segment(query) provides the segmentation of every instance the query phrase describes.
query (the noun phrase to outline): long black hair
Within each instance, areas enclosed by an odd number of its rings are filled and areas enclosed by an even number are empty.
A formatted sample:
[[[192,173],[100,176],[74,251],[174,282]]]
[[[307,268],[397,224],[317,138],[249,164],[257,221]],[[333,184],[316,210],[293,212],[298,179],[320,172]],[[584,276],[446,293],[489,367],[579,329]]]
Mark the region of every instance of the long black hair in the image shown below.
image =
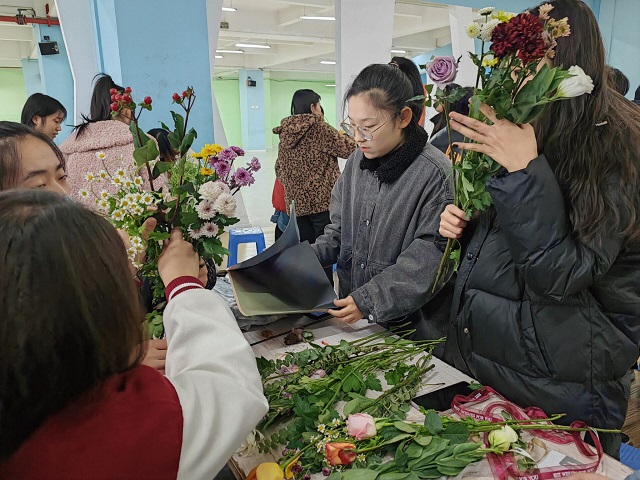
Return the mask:
[[[0,191],[15,188],[20,180],[22,161],[18,146],[19,142],[30,136],[38,139],[46,143],[54,152],[64,169],[65,163],[64,156],[57,145],[47,136],[25,125],[18,123],[6,121],[0,121]]]
[[[549,15],[558,20],[567,17],[571,28],[571,36],[558,39],[553,65],[580,65],[595,83],[592,93],[551,104],[534,124],[540,152],[544,153],[552,168],[565,197],[574,234],[582,242],[598,250],[603,238],[619,235],[633,241],[640,240],[640,122],[636,108],[621,95],[610,87],[605,59],[606,53],[596,18],[590,8],[581,0],[547,0],[553,7]],[[537,8],[529,11],[537,15]]]
[[[23,108],[21,115],[21,123],[28,126],[33,127],[34,123],[33,118],[36,116],[43,118],[61,111],[64,120],[67,115],[67,110],[59,101],[52,97],[41,93],[33,93],[27,100]]]
[[[47,419],[112,375],[126,371],[139,363],[144,354],[142,321],[143,315],[135,284],[130,274],[125,246],[116,230],[105,218],[55,193],[38,190],[15,190],[0,193],[0,352],[0,406],[0,461],[9,456]]]
[[[308,89],[300,89],[295,92],[292,99],[291,108],[291,115],[302,114],[308,114],[312,113],[311,106],[316,104],[321,101],[321,97],[317,93],[312,90]]]
[[[420,128],[419,122],[424,106],[424,99],[408,101],[416,96],[411,80],[397,65],[383,64],[371,64],[363,69],[346,91],[343,101],[343,110],[349,98],[356,95],[365,94],[376,108],[394,115],[399,115],[404,107],[410,107],[412,114],[411,122],[404,130],[405,137]]]
[[[83,123],[75,127],[78,137],[83,134],[87,126],[91,123],[112,119],[111,110],[111,95],[110,91],[113,87],[121,93],[124,88],[115,83],[110,75],[102,73],[94,76],[95,83],[91,101],[90,112],[88,116],[82,114]]]

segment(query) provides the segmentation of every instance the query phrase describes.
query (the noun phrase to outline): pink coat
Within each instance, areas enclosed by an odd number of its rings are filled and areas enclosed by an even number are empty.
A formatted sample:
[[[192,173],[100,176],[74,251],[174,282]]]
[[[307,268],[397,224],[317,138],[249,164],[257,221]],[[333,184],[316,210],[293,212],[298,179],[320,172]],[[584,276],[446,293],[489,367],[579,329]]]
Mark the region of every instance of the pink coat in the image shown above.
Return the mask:
[[[89,182],[86,178],[87,172],[96,175],[102,170],[106,170],[115,177],[115,171],[120,168],[124,169],[127,176],[135,175],[136,168],[133,158],[134,145],[129,126],[122,122],[114,120],[107,120],[89,124],[79,138],[74,133],[64,141],[60,148],[65,155],[68,180],[74,198],[91,207],[95,206],[95,197],[81,199],[78,193],[81,189],[85,189],[97,195],[103,189],[115,194],[116,188],[109,180],[103,180],[99,183]],[[146,171],[140,172],[145,180],[145,185],[148,190],[148,178]],[[106,156],[103,163],[96,155],[100,152],[104,152]]]

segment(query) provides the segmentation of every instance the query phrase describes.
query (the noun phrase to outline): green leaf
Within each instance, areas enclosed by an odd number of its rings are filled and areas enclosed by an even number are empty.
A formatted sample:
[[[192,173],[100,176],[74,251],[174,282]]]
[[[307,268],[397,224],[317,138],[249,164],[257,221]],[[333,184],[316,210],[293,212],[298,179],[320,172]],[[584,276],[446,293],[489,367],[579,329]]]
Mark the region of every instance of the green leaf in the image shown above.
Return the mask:
[[[383,390],[381,382],[374,374],[370,375],[366,378],[365,385],[368,390],[377,391],[381,391]]]
[[[137,148],[134,151],[133,156],[137,167],[141,167],[146,163],[150,162],[154,160],[159,156],[159,152],[155,143],[156,142],[148,141],[143,147]]]
[[[476,450],[483,445],[479,443],[472,442],[470,443],[465,443],[459,444],[454,446],[453,451],[454,456],[464,455],[468,453]]]
[[[429,410],[426,414],[424,424],[428,432],[432,435],[436,435],[442,432],[443,428],[442,421],[439,415],[433,410]]]
[[[154,166],[152,175],[154,179],[158,178],[160,175],[166,172],[171,169],[174,164],[172,163],[174,162],[168,162],[158,161]]]
[[[415,442],[411,442],[408,446],[406,450],[406,452],[409,458],[420,458],[424,449],[423,446]]]
[[[413,440],[417,443],[423,446],[428,446],[431,442],[433,438],[432,436],[418,436]]]
[[[136,149],[140,148],[144,146],[150,142],[155,144],[147,134],[139,128],[136,122],[132,122],[129,129],[132,134],[134,146]]]
[[[345,416],[349,416],[349,415],[357,410],[361,403],[361,400],[358,398],[354,399],[353,399],[346,403],[343,409],[343,413]]]
[[[176,193],[183,193],[194,194],[195,192],[195,188],[193,184],[191,183],[184,183],[184,184],[176,188]]]
[[[170,132],[172,130],[163,122],[159,122],[161,123],[161,127],[165,130]]]
[[[196,211],[184,211],[183,212],[180,216],[180,223],[184,226],[186,227],[199,222],[200,220]]]
[[[469,432],[466,426],[460,423],[451,423],[453,424],[448,424],[442,433],[442,438],[447,439],[452,444],[457,444],[466,442],[469,436]]]
[[[414,434],[416,432],[416,428],[413,426],[404,422],[397,421],[393,423],[393,426],[398,430],[403,432],[408,433]]]
[[[436,460],[436,464],[438,467],[457,468],[462,469],[467,466],[470,462],[454,457],[446,457],[441,459]]]
[[[174,121],[175,128],[175,132],[179,138],[183,138],[185,134],[184,130],[185,122],[184,117],[181,115],[171,110],[171,114]]]
[[[440,466],[438,464],[437,469],[442,475],[447,476],[452,476],[450,477],[457,476],[463,469],[464,468],[459,468]]]
[[[413,435],[404,433],[393,437],[386,442],[386,443],[393,444],[411,437]]]
[[[376,480],[379,474],[379,472],[369,469],[353,468],[342,472],[342,480]]]

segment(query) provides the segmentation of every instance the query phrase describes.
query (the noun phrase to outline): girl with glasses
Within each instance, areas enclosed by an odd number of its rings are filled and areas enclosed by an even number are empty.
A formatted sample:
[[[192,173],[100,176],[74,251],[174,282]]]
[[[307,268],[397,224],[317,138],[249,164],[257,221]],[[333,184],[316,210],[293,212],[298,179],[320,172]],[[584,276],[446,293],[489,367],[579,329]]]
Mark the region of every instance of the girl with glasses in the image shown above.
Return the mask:
[[[445,330],[444,322],[435,318],[434,311],[427,303],[432,297],[431,289],[442,254],[434,242],[438,227],[440,214],[453,197],[452,170],[449,160],[434,147],[427,143],[427,132],[417,124],[423,108],[423,100],[407,101],[415,96],[409,77],[394,65],[373,64],[365,68],[356,78],[345,95],[348,115],[342,125],[347,134],[353,137],[359,148],[350,156],[345,169],[333,189],[330,208],[331,222],[313,246],[322,266],[328,266],[337,262],[340,298],[335,303],[340,308],[328,312],[348,324],[363,318],[388,326],[409,324],[408,328],[417,329],[415,338],[440,338]]]

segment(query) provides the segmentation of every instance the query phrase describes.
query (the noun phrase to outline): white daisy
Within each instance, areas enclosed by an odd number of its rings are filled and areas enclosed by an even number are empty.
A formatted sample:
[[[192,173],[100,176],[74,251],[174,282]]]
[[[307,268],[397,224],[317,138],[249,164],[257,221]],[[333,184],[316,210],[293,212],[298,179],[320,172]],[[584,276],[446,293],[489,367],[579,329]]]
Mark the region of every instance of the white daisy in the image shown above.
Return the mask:
[[[81,189],[78,193],[79,196],[83,198],[87,198],[90,196],[90,192],[89,191],[85,189]]]
[[[143,200],[143,196],[141,193],[137,192],[133,194],[132,195],[132,199],[137,203],[141,203]]]
[[[124,208],[129,208],[132,204],[132,202],[126,197],[122,199],[121,199],[119,203],[119,207]]]
[[[96,153],[96,157],[101,160],[104,160],[106,158],[106,154],[102,151],[100,151]]]
[[[124,188],[131,188],[133,185],[133,183],[131,179],[126,179],[123,181],[123,185],[126,187]]]
[[[144,212],[145,211],[144,208],[139,205],[134,205],[129,209],[130,213],[136,216],[142,215]]]
[[[121,186],[123,183],[123,179],[121,176],[117,176],[112,179],[112,183],[117,186]]]
[[[123,168],[119,168],[116,172],[115,175],[120,177],[124,177],[126,174],[125,170]]]
[[[317,428],[317,431],[321,433],[323,433],[325,431],[326,427],[326,425],[324,424],[319,424]]]
[[[336,418],[335,417],[332,421],[332,425],[335,426],[339,426],[341,423],[340,419]]]
[[[108,173],[104,170],[100,170],[102,171],[98,172],[98,177],[101,179],[106,179],[108,177]]]
[[[115,210],[112,214],[112,218],[117,221],[121,221],[124,219],[125,213],[124,211],[119,209],[120,210]]]
[[[207,220],[211,219],[216,216],[217,211],[211,201],[203,200],[197,205],[196,210],[200,219]]]
[[[109,203],[104,199],[100,199],[96,201],[98,206],[101,210],[107,210],[109,207]]]
[[[143,181],[142,177],[138,176],[133,179],[133,183],[137,186],[142,186],[144,182]]]
[[[142,195],[142,202],[146,205],[151,205],[155,203],[154,198],[151,194],[147,193],[146,193]]]
[[[87,172],[87,174],[85,176],[85,180],[89,181],[90,182],[94,181],[95,177],[93,173],[91,172]]]

